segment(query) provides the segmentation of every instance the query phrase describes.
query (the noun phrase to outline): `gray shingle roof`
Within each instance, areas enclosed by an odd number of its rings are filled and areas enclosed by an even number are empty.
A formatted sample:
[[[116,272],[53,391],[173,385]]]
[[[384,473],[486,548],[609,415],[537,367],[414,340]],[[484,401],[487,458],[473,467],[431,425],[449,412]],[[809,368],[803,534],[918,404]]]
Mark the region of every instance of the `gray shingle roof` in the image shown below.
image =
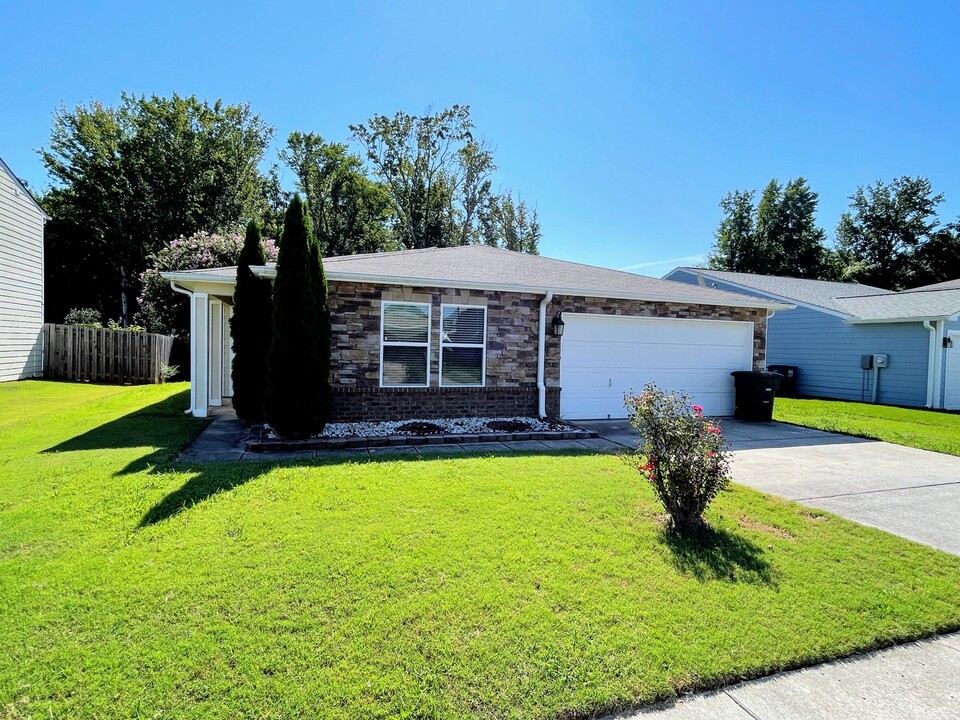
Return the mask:
[[[913,319],[946,318],[960,312],[960,288],[955,289],[908,291],[878,295],[843,298],[839,300],[845,312],[862,321],[877,321],[899,319]]]
[[[960,279],[953,280],[947,281],[914,288],[911,290],[918,291],[950,289],[960,289]]]
[[[558,294],[587,295],[594,297],[628,298],[726,306],[782,308],[791,306],[776,301],[639,275],[632,273],[504,250],[481,245],[449,247],[324,258],[324,265],[328,277],[333,280],[356,280],[396,284],[540,292],[551,290]],[[235,277],[235,268],[163,273],[166,278],[181,281]],[[269,277],[276,270],[269,264],[263,274]]]
[[[858,284],[749,274],[698,268],[679,268],[705,277],[732,283],[793,301],[842,313],[849,316],[852,321],[917,320],[949,317],[960,312],[960,280],[899,292]]]
[[[843,313],[847,312],[837,298],[864,295],[897,294],[892,291],[860,284],[804,279],[787,277],[723,271],[701,268],[682,267],[678,269],[702,275],[707,278],[728,282],[797,302]]]

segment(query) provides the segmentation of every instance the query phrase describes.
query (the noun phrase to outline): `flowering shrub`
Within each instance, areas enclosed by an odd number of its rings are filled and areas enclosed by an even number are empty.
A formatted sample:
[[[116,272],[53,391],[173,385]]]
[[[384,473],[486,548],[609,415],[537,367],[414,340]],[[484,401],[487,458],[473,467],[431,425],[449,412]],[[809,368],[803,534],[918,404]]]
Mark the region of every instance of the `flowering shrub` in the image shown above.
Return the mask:
[[[728,447],[721,430],[712,420],[703,416],[702,407],[690,404],[690,398],[682,393],[666,393],[651,383],[638,395],[627,395],[625,401],[630,414],[630,422],[642,435],[637,451],[627,457],[632,465],[649,481],[668,514],[673,528],[680,532],[697,531],[705,525],[702,516],[708,505],[727,484],[729,468]]]
[[[71,325],[97,328],[102,327],[100,310],[92,308],[71,308],[64,318],[64,324]]]
[[[190,236],[175,239],[162,249],[148,258],[148,268],[142,275],[142,295],[138,300],[140,309],[135,318],[137,324],[146,327],[147,331],[188,337],[189,332],[189,307],[185,296],[174,292],[167,281],[160,277],[160,272],[211,268],[237,265],[243,243],[243,235],[236,233],[223,234],[199,232]],[[276,261],[277,247],[273,240],[267,239],[262,242],[268,262]]]

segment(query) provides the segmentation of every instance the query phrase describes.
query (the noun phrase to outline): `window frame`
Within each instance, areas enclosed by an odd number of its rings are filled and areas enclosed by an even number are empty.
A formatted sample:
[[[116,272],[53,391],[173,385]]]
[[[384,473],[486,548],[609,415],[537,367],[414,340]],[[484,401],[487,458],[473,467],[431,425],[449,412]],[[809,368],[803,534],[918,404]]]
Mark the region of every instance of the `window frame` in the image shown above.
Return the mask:
[[[475,305],[459,303],[441,303],[440,310],[438,379],[439,387],[456,388],[486,388],[486,353],[488,313],[486,304],[482,305]],[[444,383],[443,367],[443,353],[445,345],[454,348],[481,348],[481,382],[477,384],[456,384]],[[481,344],[467,343],[444,342],[444,330],[443,325],[445,308],[453,308],[480,309],[483,313],[483,338]]]
[[[430,387],[431,369],[432,309],[433,304],[429,302],[421,302],[386,300],[382,300],[380,316],[380,357],[379,380],[381,388],[425,388]],[[385,384],[384,379],[384,347],[411,347],[422,348],[426,353],[426,365],[425,384]],[[427,337],[426,342],[411,342],[389,341],[385,340],[385,313],[388,305],[403,305],[427,308]]]

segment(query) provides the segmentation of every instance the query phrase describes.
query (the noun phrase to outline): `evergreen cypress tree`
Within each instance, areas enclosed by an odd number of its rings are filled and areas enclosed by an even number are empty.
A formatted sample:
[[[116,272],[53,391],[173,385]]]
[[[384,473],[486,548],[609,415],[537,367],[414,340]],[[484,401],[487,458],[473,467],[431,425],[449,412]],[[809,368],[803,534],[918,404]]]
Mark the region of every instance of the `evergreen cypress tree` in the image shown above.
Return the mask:
[[[264,265],[266,261],[259,225],[251,220],[247,227],[244,245],[239,258],[231,330],[234,354],[232,373],[234,394],[233,405],[239,418],[249,423],[262,422],[264,417],[263,404],[267,378],[267,354],[272,333],[272,290],[270,280],[256,277],[250,270],[250,265]]]
[[[325,401],[317,365],[319,342],[318,294],[316,285],[318,272],[312,267],[319,256],[309,214],[299,195],[295,195],[285,214],[273,291],[273,334],[268,358],[267,387],[264,406],[267,421],[281,436],[300,437],[319,432],[323,426],[322,410]]]

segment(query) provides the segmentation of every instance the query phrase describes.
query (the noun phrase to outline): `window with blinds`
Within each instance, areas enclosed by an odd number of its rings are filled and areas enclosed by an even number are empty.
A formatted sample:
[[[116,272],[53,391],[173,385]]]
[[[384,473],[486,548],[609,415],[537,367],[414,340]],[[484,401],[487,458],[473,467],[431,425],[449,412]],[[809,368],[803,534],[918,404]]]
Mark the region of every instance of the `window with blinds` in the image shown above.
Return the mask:
[[[484,386],[485,372],[486,306],[447,305],[443,304],[441,308],[440,379],[441,386],[478,387]]]
[[[382,303],[381,334],[381,387],[425,387],[429,384],[431,304],[425,303],[397,302]]]

